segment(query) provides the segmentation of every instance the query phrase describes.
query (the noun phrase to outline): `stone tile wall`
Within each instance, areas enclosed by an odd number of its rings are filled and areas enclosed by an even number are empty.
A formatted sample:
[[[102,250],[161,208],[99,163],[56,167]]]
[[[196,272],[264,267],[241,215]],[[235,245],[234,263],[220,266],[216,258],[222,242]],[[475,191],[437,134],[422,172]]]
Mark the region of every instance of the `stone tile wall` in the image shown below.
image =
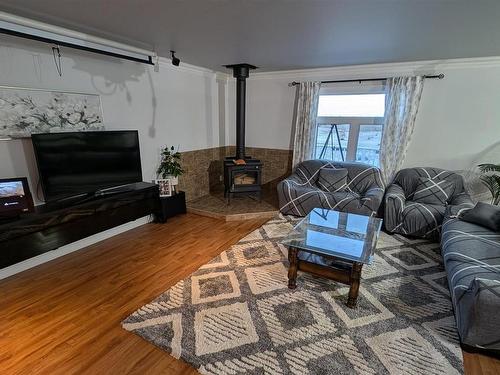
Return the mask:
[[[219,190],[223,187],[223,182],[221,178],[223,175],[223,157],[235,155],[235,146],[222,147],[183,152],[181,159],[181,163],[185,173],[179,177],[179,189],[185,191],[187,200],[192,200],[214,191]],[[291,173],[292,150],[287,150],[247,147],[246,149],[247,155],[260,159],[263,163],[263,184],[275,185],[285,177]]]
[[[205,149],[184,152],[181,153],[181,164],[185,174],[179,177],[179,189],[186,192],[186,198],[188,201],[199,197],[209,193],[210,180],[209,179],[209,172],[211,168],[212,161],[220,159],[220,148],[211,148]]]

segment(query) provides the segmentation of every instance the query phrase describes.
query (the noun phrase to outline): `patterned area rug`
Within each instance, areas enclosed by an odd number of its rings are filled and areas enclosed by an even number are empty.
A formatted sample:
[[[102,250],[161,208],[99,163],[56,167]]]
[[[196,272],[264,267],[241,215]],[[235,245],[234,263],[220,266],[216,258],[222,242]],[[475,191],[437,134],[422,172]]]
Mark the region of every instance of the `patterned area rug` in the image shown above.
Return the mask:
[[[350,309],[345,304],[348,288],[332,281],[299,272],[296,290],[287,289],[287,264],[286,249],[278,243],[292,228],[297,219],[281,216],[268,222],[157,298],[134,313],[123,322],[123,327],[197,368],[201,374],[433,374],[459,374],[463,372],[462,355],[458,343],[454,319],[438,244],[381,233],[374,263],[364,267],[357,309]]]

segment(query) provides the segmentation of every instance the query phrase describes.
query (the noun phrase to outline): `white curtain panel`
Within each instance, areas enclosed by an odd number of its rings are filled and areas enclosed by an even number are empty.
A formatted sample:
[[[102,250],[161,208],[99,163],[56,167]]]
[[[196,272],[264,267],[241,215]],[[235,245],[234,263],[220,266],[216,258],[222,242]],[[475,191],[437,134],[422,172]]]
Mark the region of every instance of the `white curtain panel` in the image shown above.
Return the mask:
[[[386,94],[386,99],[385,120],[381,144],[380,159],[380,165],[383,177],[386,183],[390,183],[394,175],[402,166],[411,138],[414,129],[415,121],[419,106],[425,78],[424,76],[414,76],[410,77],[395,77],[387,79]]]
[[[316,136],[316,121],[320,88],[322,82],[303,82],[298,85],[297,92],[294,123],[294,138],[293,159],[292,164],[294,168],[299,163],[313,158],[314,148],[314,144]]]

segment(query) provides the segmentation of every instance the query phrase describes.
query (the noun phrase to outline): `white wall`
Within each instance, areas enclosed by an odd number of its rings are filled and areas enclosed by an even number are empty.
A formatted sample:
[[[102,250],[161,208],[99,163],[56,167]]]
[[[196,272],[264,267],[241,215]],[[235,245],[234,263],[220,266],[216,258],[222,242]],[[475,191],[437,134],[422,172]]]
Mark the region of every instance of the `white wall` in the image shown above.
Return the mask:
[[[186,151],[219,146],[218,103],[218,90],[214,72],[206,69],[189,66],[181,63],[181,67],[174,67],[166,60],[161,61],[159,72],[155,72],[153,66],[73,50],[61,47],[63,74],[61,78],[57,73],[49,45],[6,36],[1,36],[0,41],[0,85],[95,93],[101,96],[105,126],[107,130],[128,129],[139,129],[143,174],[144,180],[153,179],[160,147],[166,144],[180,146],[180,151]],[[32,190],[35,190],[37,178],[30,139],[0,141],[0,177],[30,176]]]
[[[405,162],[405,166],[433,166],[451,169],[466,169],[484,151],[496,143],[500,143],[500,58],[486,58],[412,63],[383,64],[267,73],[255,73],[248,78],[247,103],[247,146],[286,149],[290,148],[292,115],[296,89],[287,86],[290,81],[389,77],[399,75],[445,73],[445,78],[441,80],[431,79],[426,81],[412,141]],[[230,139],[234,141],[234,84],[229,84],[229,101],[231,110],[229,126]]]
[[[265,78],[255,75],[251,75],[247,82],[246,105],[246,146],[279,149],[291,149],[292,145],[290,141],[293,109],[295,97],[295,90],[287,87],[289,80],[278,77],[274,78],[274,75],[265,76]],[[236,87],[235,80],[231,78],[228,85],[228,111],[229,116],[227,132],[228,132],[228,145],[235,145],[236,134],[235,115],[235,93]]]
[[[185,65],[176,68],[163,59],[158,73],[150,66],[63,48],[63,77],[58,77],[49,46],[3,35],[0,39],[0,85],[27,87],[95,93],[100,94],[106,129],[139,129],[144,179],[148,180],[154,177],[159,148],[166,144],[179,145],[182,151],[235,144],[235,83],[231,75],[217,74],[209,70]],[[247,82],[247,115],[246,146],[285,149],[291,148],[291,130],[295,89],[288,86],[290,81],[383,77],[395,75],[445,73],[445,79],[426,81],[413,139],[405,162],[406,166],[426,165],[454,169],[464,169],[482,152],[500,140],[500,58],[485,58],[411,63],[384,64],[263,73],[253,72]],[[34,191],[37,179],[30,139],[0,141],[0,177],[29,176]]]
[[[446,76],[443,80],[426,80],[421,100],[421,106],[418,114],[414,132],[405,163],[406,166],[435,166],[454,170],[467,169],[477,164],[476,160],[481,160],[481,155],[494,145],[500,147],[500,61],[493,66],[478,67],[474,66],[464,67],[452,67],[442,69]],[[498,164],[499,160],[487,160]]]

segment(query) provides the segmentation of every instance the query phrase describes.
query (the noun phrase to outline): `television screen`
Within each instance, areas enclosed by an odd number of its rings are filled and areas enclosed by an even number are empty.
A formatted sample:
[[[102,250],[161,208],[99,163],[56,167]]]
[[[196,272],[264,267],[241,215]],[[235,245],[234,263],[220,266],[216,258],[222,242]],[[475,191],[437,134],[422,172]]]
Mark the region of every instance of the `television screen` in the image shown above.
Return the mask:
[[[97,131],[93,132],[77,132],[33,134],[32,139],[42,188],[46,202],[87,193],[92,193],[99,190],[141,181],[142,177],[138,135],[138,131]]]
[[[9,214],[18,214],[22,212],[28,212],[32,210],[33,206],[29,189],[28,183],[26,178],[13,178],[9,179],[0,179],[0,217]]]
[[[5,198],[15,196],[24,196],[24,190],[23,186],[22,181],[11,181],[9,182],[0,182],[0,198]]]

